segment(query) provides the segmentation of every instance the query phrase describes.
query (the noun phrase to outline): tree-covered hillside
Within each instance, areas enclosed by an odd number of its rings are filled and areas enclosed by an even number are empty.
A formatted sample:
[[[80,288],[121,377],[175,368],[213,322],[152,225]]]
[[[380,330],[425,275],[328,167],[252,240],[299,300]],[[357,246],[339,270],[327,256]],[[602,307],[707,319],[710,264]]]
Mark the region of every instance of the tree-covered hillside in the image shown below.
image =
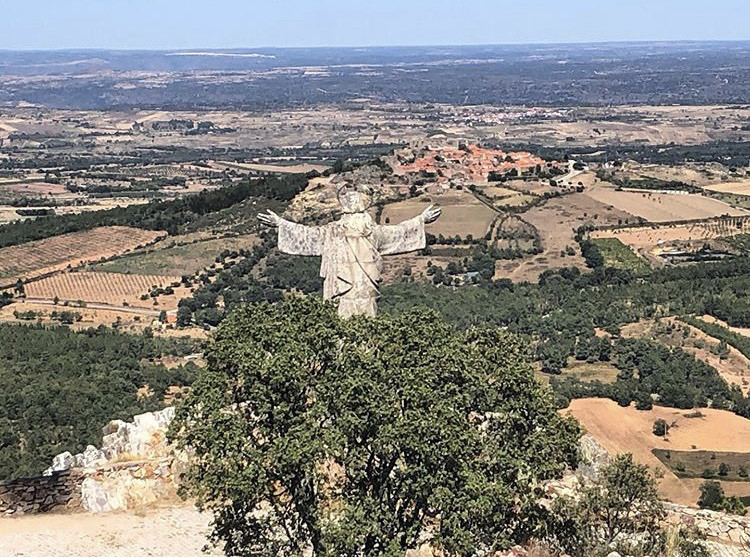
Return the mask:
[[[198,368],[191,364],[171,369],[152,362],[164,355],[187,355],[195,350],[195,342],[187,339],[167,339],[122,334],[106,328],[77,332],[64,327],[52,328],[2,324],[0,330],[0,480],[14,477],[41,474],[55,455],[64,451],[80,452],[89,444],[100,445],[102,427],[112,419],[130,419],[134,414],[163,408],[164,390],[171,385],[187,385],[193,380]],[[147,386],[149,395],[137,396],[138,390]]]

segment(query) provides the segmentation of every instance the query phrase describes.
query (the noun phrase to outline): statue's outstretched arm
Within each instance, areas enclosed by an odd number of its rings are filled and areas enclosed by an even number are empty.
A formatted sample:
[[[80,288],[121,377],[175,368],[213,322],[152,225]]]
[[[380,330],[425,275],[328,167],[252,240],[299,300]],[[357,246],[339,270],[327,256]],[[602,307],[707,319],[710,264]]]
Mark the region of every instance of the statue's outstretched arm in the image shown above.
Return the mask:
[[[321,255],[323,251],[325,238],[325,226],[308,226],[287,220],[279,216],[271,210],[266,210],[266,213],[258,213],[258,218],[261,223],[269,227],[278,228],[278,248],[280,252],[297,255]]]
[[[431,205],[419,215],[395,225],[380,225],[376,226],[375,245],[382,255],[397,254],[425,248],[426,240],[424,228],[425,224],[433,222],[440,216],[441,210]]]

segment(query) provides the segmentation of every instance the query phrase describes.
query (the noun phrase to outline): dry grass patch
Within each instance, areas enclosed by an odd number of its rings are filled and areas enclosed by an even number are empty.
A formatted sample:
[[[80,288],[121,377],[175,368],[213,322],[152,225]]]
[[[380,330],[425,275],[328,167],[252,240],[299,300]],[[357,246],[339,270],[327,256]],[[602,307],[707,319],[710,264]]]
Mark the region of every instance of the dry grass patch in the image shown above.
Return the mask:
[[[707,218],[724,215],[735,216],[745,216],[750,215],[747,211],[735,208],[721,201],[698,194],[674,194],[642,192],[622,191],[600,186],[594,186],[587,190],[586,194],[597,201],[610,205],[651,222],[663,222]]]
[[[708,190],[721,193],[725,193],[741,195],[750,195],[750,180],[746,181],[726,182],[707,185],[702,188]]]

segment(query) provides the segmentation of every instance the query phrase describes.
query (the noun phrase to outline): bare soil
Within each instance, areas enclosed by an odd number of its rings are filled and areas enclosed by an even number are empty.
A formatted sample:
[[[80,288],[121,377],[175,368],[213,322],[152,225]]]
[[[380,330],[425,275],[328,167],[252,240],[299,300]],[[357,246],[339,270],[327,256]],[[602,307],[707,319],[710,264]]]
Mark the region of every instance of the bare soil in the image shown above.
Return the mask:
[[[87,513],[30,515],[11,518],[7,517],[0,518],[0,551],[7,556],[162,556],[177,557],[206,555],[202,550],[208,543],[206,536],[209,531],[210,516],[199,512],[192,506],[180,505],[178,506],[147,508],[140,510],[94,514]],[[208,555],[219,556],[221,551],[213,549]]]
[[[704,187],[705,189],[717,192],[744,195],[750,195],[750,181],[739,181],[737,182],[727,182],[708,185]]]
[[[661,461],[650,451],[655,448],[677,450],[696,450],[750,452],[750,419],[746,419],[727,411],[706,408],[699,410],[703,416],[699,418],[686,418],[691,411],[655,406],[650,411],[638,411],[634,406],[621,407],[612,400],[601,398],[574,399],[565,411],[575,417],[591,435],[613,454],[632,453],[635,460],[654,469],[659,469],[664,474],[658,481],[661,494],[669,501],[694,507],[698,498],[701,479],[681,479],[665,469]],[[750,496],[750,482],[728,482],[721,484],[728,495]],[[657,418],[662,418],[672,425],[667,438],[657,437],[652,433],[653,423]]]
[[[707,218],[724,215],[737,216],[747,216],[748,212],[731,206],[718,200],[697,194],[678,194],[655,192],[638,192],[612,189],[598,185],[587,190],[586,194],[592,198],[604,204],[611,205],[623,211],[645,219],[650,222],[666,222],[670,221]]]
[[[495,278],[509,278],[515,282],[527,281],[534,282],[538,280],[540,274],[548,269],[569,266],[575,266],[581,269],[587,268],[574,237],[576,229],[585,224],[601,225],[615,223],[619,220],[635,220],[634,216],[592,199],[584,193],[575,193],[548,200],[544,205],[534,207],[520,215],[524,219],[535,227],[542,239],[543,253],[522,260],[498,261]],[[575,255],[562,255],[568,246],[574,249]]]
[[[71,266],[73,267],[122,254],[153,242],[167,233],[159,231],[152,231],[120,226],[110,226],[61,235],[0,249],[0,285],[11,284],[19,278],[31,278]]]
[[[140,300],[141,295],[148,294],[153,287],[166,287],[175,282],[180,281],[179,277],[82,271],[82,272],[61,273],[27,284],[25,288],[27,297],[51,299],[56,297],[63,301],[78,301],[115,304],[120,305],[124,304],[145,307],[150,305],[150,300]]]

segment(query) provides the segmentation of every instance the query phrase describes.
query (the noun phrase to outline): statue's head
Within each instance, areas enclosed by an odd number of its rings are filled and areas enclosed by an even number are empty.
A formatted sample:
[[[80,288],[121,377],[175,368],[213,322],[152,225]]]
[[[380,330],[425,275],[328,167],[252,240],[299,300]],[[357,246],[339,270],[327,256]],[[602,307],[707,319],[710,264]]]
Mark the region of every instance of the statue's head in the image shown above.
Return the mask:
[[[344,213],[349,214],[354,213],[365,212],[370,206],[372,202],[372,191],[369,187],[363,186],[354,186],[350,183],[346,183],[337,190],[338,201]]]

